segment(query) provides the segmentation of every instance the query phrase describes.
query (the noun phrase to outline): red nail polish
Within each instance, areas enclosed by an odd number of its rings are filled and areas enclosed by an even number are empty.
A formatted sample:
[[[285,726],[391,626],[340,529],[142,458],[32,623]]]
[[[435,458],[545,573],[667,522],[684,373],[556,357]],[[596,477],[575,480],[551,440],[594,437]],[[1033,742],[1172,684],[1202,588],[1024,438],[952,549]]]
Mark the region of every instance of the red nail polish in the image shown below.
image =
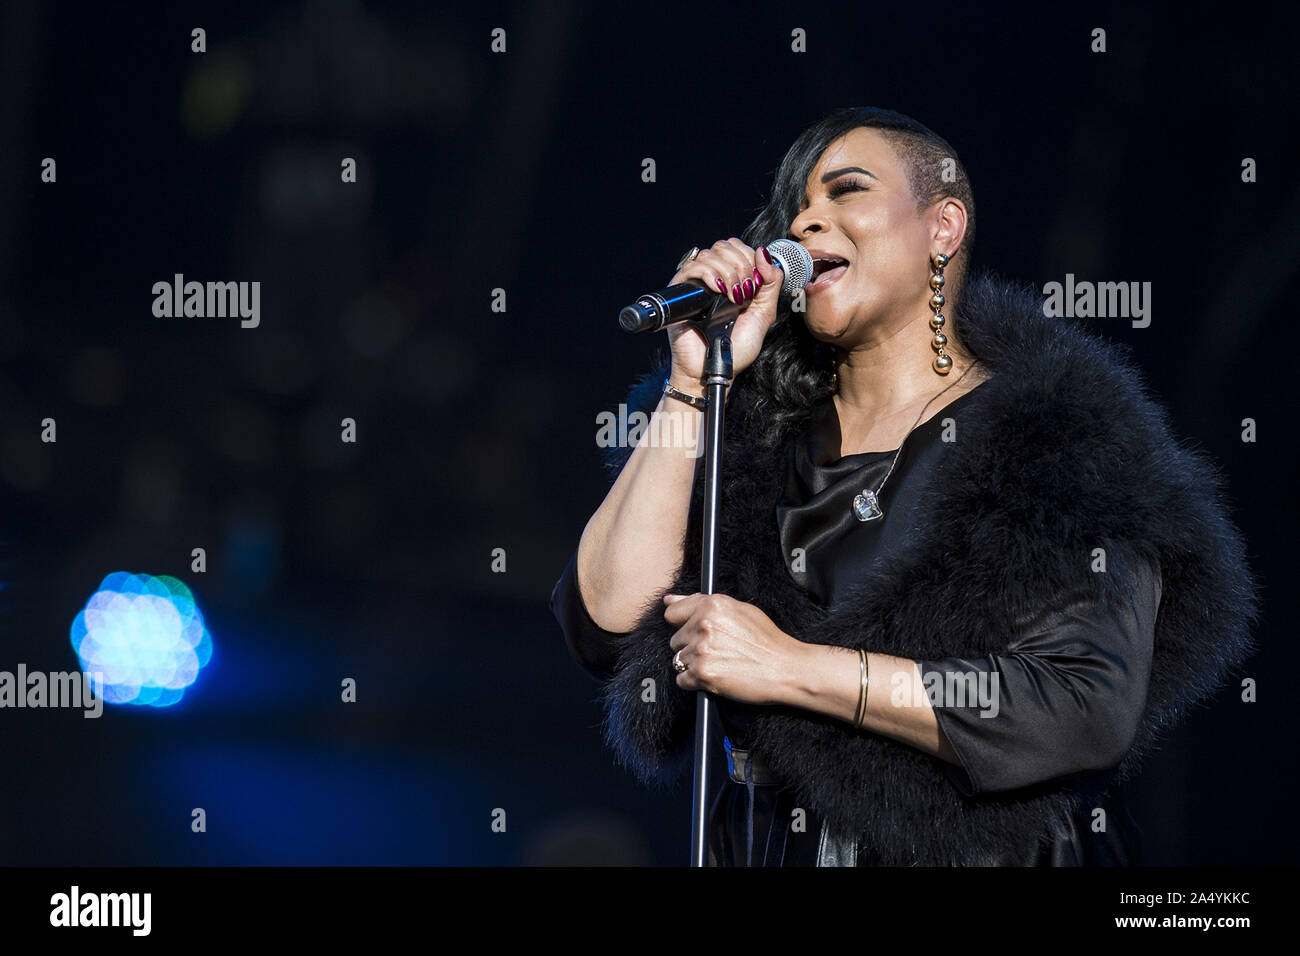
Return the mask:
[[[732,294],[733,301],[739,303],[742,297],[741,285],[737,284],[733,286]]]
[[[763,284],[763,280],[761,275],[756,268],[754,271],[754,280],[756,289],[761,288]]]
[[[727,290],[723,281],[720,278],[715,280],[715,281],[720,293],[726,295]]]
[[[775,264],[772,258],[768,252],[766,245],[761,247],[764,256],[769,264]]]
[[[744,293],[746,298],[752,297],[754,290],[753,280],[747,278],[744,282]]]

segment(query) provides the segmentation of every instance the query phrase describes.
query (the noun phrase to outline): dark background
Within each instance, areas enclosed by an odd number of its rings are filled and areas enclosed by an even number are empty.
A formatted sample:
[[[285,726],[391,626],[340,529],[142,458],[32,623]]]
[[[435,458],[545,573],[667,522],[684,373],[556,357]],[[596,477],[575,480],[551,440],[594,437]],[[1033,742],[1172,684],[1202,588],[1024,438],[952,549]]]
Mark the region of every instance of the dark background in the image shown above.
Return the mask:
[[[546,601],[606,483],[595,438],[597,413],[615,407],[661,341],[618,331],[617,308],[669,278],[683,249],[739,233],[763,204],[776,164],[800,130],[837,105],[885,105],[918,118],[952,142],[970,171],[978,206],[977,264],[1030,281],[1152,281],[1152,322],[1080,320],[1130,347],[1181,438],[1210,452],[1222,467],[1266,602],[1259,652],[1242,673],[1260,681],[1259,703],[1243,705],[1234,685],[1177,729],[1130,789],[1149,864],[1264,864],[1290,860],[1298,836],[1287,784],[1298,768],[1284,680],[1297,666],[1289,604],[1295,524],[1291,426],[1300,188],[1294,173],[1296,101],[1292,24],[1267,11],[916,4],[906,14],[863,4],[634,5],[275,2],[113,6],[8,0],[0,14],[0,490],[5,504],[0,669],[75,669],[68,626],[107,572],[173,573],[192,587],[214,636],[215,657],[181,704],[168,709],[109,707],[98,721],[71,711],[0,710],[0,864],[686,862],[689,794],[642,790],[600,746],[596,684],[569,659]],[[179,272],[196,281],[261,281],[261,327],[242,330],[237,319],[155,319],[151,286]],[[357,158],[360,183],[339,183],[341,157]],[[807,29],[809,53],[790,53],[791,28]],[[358,443],[338,441],[343,416],[358,420]],[[57,419],[58,444],[40,443],[40,420]],[[207,809],[208,833],[190,833],[191,808]],[[342,678],[358,680],[358,703],[339,702]],[[508,53],[489,52],[492,28],[506,28]],[[1240,441],[1242,418],[1258,420],[1259,443]],[[195,546],[208,549],[207,574],[188,569]],[[1107,29],[1107,53],[1089,52],[1093,27]],[[207,29],[208,53],[190,52],[193,27]],[[58,160],[56,185],[39,181],[45,156]],[[508,810],[507,833],[489,831],[494,807]],[[1258,161],[1258,183],[1241,182],[1242,158]],[[657,160],[658,182],[640,181],[644,156]],[[507,573],[491,573],[492,549],[506,549]],[[508,291],[507,313],[489,310],[496,287]]]

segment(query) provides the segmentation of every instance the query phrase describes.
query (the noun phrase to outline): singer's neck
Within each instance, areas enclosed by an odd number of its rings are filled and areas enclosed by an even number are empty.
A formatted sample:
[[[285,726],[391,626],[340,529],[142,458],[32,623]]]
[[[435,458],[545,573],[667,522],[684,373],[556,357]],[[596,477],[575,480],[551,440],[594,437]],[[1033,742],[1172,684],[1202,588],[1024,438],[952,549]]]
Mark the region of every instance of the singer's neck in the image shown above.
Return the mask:
[[[916,416],[924,405],[970,370],[959,384],[949,389],[925,411],[929,415],[982,381],[982,368],[971,368],[973,357],[956,345],[946,350],[955,363],[948,375],[940,375],[933,370],[932,332],[927,315],[920,315],[915,320],[902,324],[893,332],[837,353],[838,388],[835,403],[846,438],[855,434],[861,436],[883,429],[888,435],[892,420],[898,417]]]

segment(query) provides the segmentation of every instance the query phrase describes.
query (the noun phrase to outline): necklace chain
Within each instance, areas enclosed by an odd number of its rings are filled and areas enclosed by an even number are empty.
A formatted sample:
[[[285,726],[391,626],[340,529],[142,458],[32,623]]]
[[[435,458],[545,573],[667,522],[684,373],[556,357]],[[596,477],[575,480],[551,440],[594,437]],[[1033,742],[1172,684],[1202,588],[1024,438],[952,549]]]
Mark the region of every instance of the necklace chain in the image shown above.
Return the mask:
[[[918,426],[927,409],[943,394],[957,385],[979,362],[975,361],[953,382],[937,393],[924,405],[916,420],[903,439],[886,474],[874,491],[866,490],[855,498],[853,507],[860,520],[870,520],[883,516],[883,511],[878,502],[878,497],[895,468],[907,441]],[[867,512],[867,517],[863,517],[863,512]]]

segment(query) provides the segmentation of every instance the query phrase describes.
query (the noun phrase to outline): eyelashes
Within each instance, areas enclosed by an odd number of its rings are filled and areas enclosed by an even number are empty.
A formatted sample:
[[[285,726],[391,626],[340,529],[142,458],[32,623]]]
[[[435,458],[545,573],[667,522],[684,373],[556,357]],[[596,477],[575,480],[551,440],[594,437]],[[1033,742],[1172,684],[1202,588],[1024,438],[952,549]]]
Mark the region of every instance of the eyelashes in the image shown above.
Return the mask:
[[[845,193],[857,191],[866,191],[866,187],[858,181],[850,179],[839,180],[832,184],[828,190],[828,196],[834,200]]]
[[[868,191],[870,187],[854,179],[842,179],[832,183],[827,192],[830,199],[834,200],[849,192]],[[802,203],[796,212],[796,216],[800,214],[807,208]]]

